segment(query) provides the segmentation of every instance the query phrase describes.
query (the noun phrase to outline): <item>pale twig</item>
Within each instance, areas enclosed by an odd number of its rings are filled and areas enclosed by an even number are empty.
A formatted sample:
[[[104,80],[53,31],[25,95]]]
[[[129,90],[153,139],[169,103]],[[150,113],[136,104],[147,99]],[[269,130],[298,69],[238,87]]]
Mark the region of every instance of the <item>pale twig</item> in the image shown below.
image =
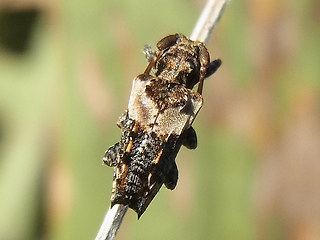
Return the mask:
[[[117,232],[120,227],[122,220],[128,208],[129,207],[121,204],[116,204],[110,209],[109,209],[106,215],[98,233],[95,239],[96,240],[113,240]]]
[[[196,40],[201,42],[208,43],[209,40],[215,27],[219,21],[223,13],[227,3],[230,0],[208,0],[208,1],[201,14],[191,35],[190,39],[196,41]],[[203,81],[199,81],[198,92],[201,93],[203,88],[204,81],[202,80]]]
[[[190,39],[197,40],[202,42],[207,43],[209,39],[214,28],[218,22],[223,12],[225,7],[228,0],[208,0],[208,1],[191,35]],[[122,220],[128,208],[129,207],[121,204],[116,204],[110,209],[109,209],[106,215],[98,233],[95,240],[113,240],[117,232],[120,227]]]
[[[208,1],[202,12],[192,33],[190,39],[193,40],[197,40],[205,43],[209,43],[208,42],[211,36],[213,30],[219,21],[223,13],[225,8],[228,1],[229,0],[208,0]]]

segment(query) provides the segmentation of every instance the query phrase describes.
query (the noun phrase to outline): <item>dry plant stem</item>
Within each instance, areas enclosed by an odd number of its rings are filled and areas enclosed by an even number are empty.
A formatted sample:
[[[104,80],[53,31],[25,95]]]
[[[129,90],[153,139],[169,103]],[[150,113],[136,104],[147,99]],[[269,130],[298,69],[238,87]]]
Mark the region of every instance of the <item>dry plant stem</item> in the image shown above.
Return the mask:
[[[203,42],[207,44],[210,38],[215,27],[219,21],[223,13],[227,3],[230,0],[208,0],[208,1],[202,12],[192,33],[190,37],[190,39],[195,41],[196,40]],[[199,80],[198,91],[200,93],[202,93],[204,80],[200,81]]]
[[[114,239],[117,232],[120,227],[121,224],[124,216],[128,208],[129,207],[121,204],[116,204],[110,209],[108,211],[105,217],[98,233],[95,239],[96,240],[110,240]]]
[[[202,12],[192,33],[190,37],[190,39],[195,41],[196,40],[203,42],[207,44],[210,38],[215,27],[219,21],[223,13],[227,3],[230,0],[208,0],[208,1]]]
[[[208,0],[208,1],[191,35],[190,39],[197,40],[202,42],[207,43],[211,35],[214,28],[218,22],[223,12],[225,7],[228,0]],[[113,240],[117,232],[120,227],[122,220],[128,208],[129,207],[120,204],[116,204],[108,211],[106,215],[98,233],[95,240]],[[202,92],[203,85],[203,81],[199,83],[199,88]]]

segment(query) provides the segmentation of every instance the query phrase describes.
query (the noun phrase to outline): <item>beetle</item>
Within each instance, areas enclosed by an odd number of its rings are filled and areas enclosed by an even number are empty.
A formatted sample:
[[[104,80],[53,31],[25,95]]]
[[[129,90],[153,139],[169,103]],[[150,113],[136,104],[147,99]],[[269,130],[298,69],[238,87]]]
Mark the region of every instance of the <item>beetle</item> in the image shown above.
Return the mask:
[[[203,42],[191,40],[181,34],[174,34],[165,37],[157,43],[157,49],[154,53],[148,47],[146,54],[149,63],[144,72],[136,77],[133,81],[127,110],[120,118],[117,124],[121,131],[121,137],[120,141],[106,150],[103,161],[107,166],[114,167],[114,172],[111,202],[111,206],[118,204],[127,205],[137,213],[139,219],[164,183],[169,190],[175,189],[178,179],[178,171],[175,159],[182,145],[194,150],[197,146],[197,138],[196,133],[192,126],[194,120],[203,104],[202,92],[204,79],[213,74],[221,66],[221,60],[217,59],[211,62],[208,51]],[[198,84],[197,92],[192,89]]]

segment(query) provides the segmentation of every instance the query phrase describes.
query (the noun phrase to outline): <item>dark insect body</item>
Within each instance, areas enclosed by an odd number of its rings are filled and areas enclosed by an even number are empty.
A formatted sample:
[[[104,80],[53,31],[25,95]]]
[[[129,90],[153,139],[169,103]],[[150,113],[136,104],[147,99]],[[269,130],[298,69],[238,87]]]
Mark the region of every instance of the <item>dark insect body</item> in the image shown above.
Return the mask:
[[[175,160],[182,144],[190,149],[195,149],[197,145],[196,131],[191,126],[203,103],[202,95],[203,80],[217,70],[222,62],[218,59],[210,62],[209,54],[204,44],[198,41],[193,41],[180,34],[168,35],[157,43],[158,51],[152,52],[148,47],[146,55],[149,64],[143,74],[137,76],[133,81],[132,88],[127,111],[121,116],[117,125],[122,130],[121,140],[106,151],[103,160],[106,165],[114,167],[114,176],[111,201],[111,205],[118,204],[127,205],[138,213],[138,218],[142,215],[163,184],[169,189],[173,190],[177,184],[178,176],[178,171]],[[196,83],[200,83],[197,91],[192,90]]]

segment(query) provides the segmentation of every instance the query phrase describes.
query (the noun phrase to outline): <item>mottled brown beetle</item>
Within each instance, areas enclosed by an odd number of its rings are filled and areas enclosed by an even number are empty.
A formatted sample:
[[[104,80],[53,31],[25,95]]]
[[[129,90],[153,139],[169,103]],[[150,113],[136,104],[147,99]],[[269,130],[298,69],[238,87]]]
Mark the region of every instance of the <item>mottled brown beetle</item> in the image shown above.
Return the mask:
[[[149,50],[146,54],[149,64],[143,74],[137,76],[133,81],[132,88],[127,111],[119,119],[118,126],[122,131],[121,140],[106,151],[103,160],[106,165],[114,167],[114,176],[111,201],[111,205],[118,204],[127,205],[138,213],[138,218],[142,215],[163,184],[169,189],[173,190],[177,184],[178,176],[178,171],[175,161],[176,156],[182,145],[194,150],[197,146],[197,139],[195,130],[191,126],[203,103],[202,95],[203,81],[217,70],[222,62],[218,59],[210,62],[209,54],[204,44],[198,41],[193,41],[180,34],[174,34],[166,37],[159,41],[157,45],[158,50],[154,52]],[[192,90],[196,83],[199,83],[197,91]]]

